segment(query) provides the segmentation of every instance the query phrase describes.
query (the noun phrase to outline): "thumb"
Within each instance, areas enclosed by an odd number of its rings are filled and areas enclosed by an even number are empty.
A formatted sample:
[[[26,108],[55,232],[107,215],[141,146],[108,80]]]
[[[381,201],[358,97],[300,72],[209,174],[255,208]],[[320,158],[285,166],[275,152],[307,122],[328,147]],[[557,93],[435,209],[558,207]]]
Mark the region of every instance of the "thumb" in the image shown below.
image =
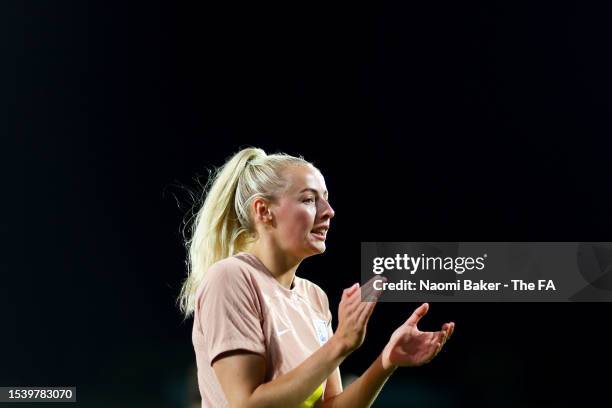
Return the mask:
[[[407,319],[406,324],[411,325],[416,325],[420,320],[428,311],[429,307],[428,303],[424,303],[416,309],[415,310],[409,318]]]

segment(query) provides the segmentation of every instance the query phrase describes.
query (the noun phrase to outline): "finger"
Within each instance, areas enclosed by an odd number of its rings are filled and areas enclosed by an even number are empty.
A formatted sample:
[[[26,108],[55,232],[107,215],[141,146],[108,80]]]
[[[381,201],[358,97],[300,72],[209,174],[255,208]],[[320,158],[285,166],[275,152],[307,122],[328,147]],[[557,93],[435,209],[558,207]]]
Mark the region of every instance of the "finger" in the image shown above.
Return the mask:
[[[424,303],[416,309],[408,319],[407,318],[406,324],[411,325],[417,325],[417,324],[420,320],[427,312],[429,308],[429,307],[428,303]]]
[[[371,278],[364,284],[362,285],[361,290],[362,288],[362,293],[369,293],[374,290],[376,290],[375,287],[376,282],[380,281],[385,282],[387,281],[387,278],[383,276],[377,275],[376,275]]]
[[[387,279],[379,275],[375,275],[366,282],[363,286],[366,287],[373,287],[374,283],[376,280],[380,280],[382,278]]]
[[[438,340],[441,344],[443,347],[446,342],[448,338],[448,335],[446,331],[445,330],[441,330],[443,331],[438,332]]]
[[[359,325],[366,324],[373,311],[374,307],[383,291],[372,290],[367,294],[363,294],[361,302],[356,302],[352,307],[352,314],[356,314],[356,318]]]
[[[343,290],[342,299],[341,299],[339,307],[343,308],[344,312],[350,315],[354,307],[355,299],[360,297],[355,295],[358,290],[358,282],[356,284],[350,287]]]
[[[369,285],[369,286],[363,288],[361,295],[361,301],[371,301],[379,298],[382,292],[382,290],[376,290],[373,285]],[[382,278],[377,280],[381,281],[385,281],[387,279],[385,278]]]
[[[437,356],[441,351],[443,347],[444,343],[438,343],[438,346],[434,355],[435,356]]]
[[[359,287],[346,303],[349,315],[350,315],[356,312],[358,319],[363,309],[360,305],[360,303],[364,303],[377,302],[382,294],[382,289],[378,290],[374,287],[374,282],[377,281],[387,282],[387,277],[374,276],[366,285]]]
[[[366,296],[368,296],[371,290],[371,285],[365,284],[360,286],[352,293],[351,294],[349,304],[356,303],[363,300]]]
[[[452,333],[452,324],[450,321],[449,323],[445,323],[443,326],[443,329],[446,335],[446,336],[447,341],[450,337]]]
[[[342,300],[347,299],[353,294],[358,287],[359,285],[359,283],[358,282],[351,286],[352,287],[346,288],[344,289],[342,295]]]
[[[364,310],[368,304],[367,302],[357,302],[353,304],[352,304],[350,309],[348,313],[349,316],[351,316],[358,322],[362,313],[363,309]]]
[[[377,303],[382,295],[383,290],[377,290],[373,288],[369,291],[369,292],[362,297],[362,302],[371,303]],[[386,278],[381,279],[386,281]]]
[[[368,321],[371,316],[376,305],[376,302],[365,302],[362,310],[360,310],[357,321],[360,326],[364,326],[367,325]]]
[[[452,324],[449,322],[450,323],[446,323],[443,325],[443,329],[447,338],[449,338],[451,333],[452,328]]]
[[[444,348],[443,347],[446,343],[448,339],[448,334],[445,330],[442,334],[442,342],[441,340],[442,347],[440,348]]]
[[[377,290],[374,286],[374,282],[379,281],[386,282],[388,278],[379,276],[374,276],[365,284],[360,287],[357,283],[357,287],[353,288],[353,287],[347,289],[349,293],[347,304],[351,305],[359,301],[359,300],[363,301],[367,299],[375,292],[382,292],[382,290]]]
[[[451,327],[450,329],[449,340],[452,335],[453,335],[455,327],[455,323],[453,322],[451,322]]]
[[[370,284],[368,284],[361,287],[360,298],[361,301],[363,301],[371,294],[373,290],[373,286]]]
[[[386,277],[376,276],[371,285],[368,289],[368,293],[365,294],[363,298],[365,300],[371,299],[372,300],[374,299],[378,300],[383,292],[383,288],[382,284],[388,281]],[[380,284],[376,285],[377,281]]]
[[[347,316],[355,316],[356,319],[359,318],[360,314],[363,309],[368,303],[361,301],[362,295],[360,294],[361,288],[359,288],[351,297],[346,304]]]
[[[451,336],[453,331],[454,325],[454,323],[450,322],[449,323],[445,323],[442,327],[442,331],[444,332],[445,336],[445,341],[447,341]]]
[[[354,308],[356,304],[360,302],[362,295],[361,296],[362,291],[362,287],[357,287],[349,296],[346,302],[347,306],[350,308]]]
[[[441,331],[434,333],[434,340],[433,342],[435,346],[435,354],[433,355],[437,355],[440,352],[443,347],[445,343],[445,332]]]
[[[432,342],[428,352],[429,357],[427,358],[427,362],[429,362],[434,359],[441,350],[442,346],[440,342]]]
[[[448,333],[448,324],[444,323],[446,324],[443,324],[441,330],[436,333],[438,333],[437,335],[440,339],[444,340],[447,337]]]
[[[442,331],[437,331],[435,332],[427,332],[430,336],[429,344],[431,344],[434,351],[435,351],[441,346],[439,345],[443,345],[444,339],[444,332]]]
[[[350,303],[367,302],[373,301],[373,300],[377,299],[382,291],[380,290],[376,290],[371,282],[366,285],[361,286],[355,294],[351,299]],[[386,278],[379,278],[374,280],[382,280],[386,281]]]

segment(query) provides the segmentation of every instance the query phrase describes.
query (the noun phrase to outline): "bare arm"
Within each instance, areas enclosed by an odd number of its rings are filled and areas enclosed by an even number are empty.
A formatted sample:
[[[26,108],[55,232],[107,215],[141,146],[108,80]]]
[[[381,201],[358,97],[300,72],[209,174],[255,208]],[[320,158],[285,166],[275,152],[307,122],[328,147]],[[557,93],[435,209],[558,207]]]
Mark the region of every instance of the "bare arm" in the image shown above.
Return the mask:
[[[223,354],[213,362],[212,366],[231,408],[296,407],[303,403],[332,373],[348,355],[362,344],[365,337],[366,324],[375,306],[375,302],[361,302],[361,291],[357,285],[344,290],[339,308],[339,325],[335,334],[319,349],[310,356],[301,364],[289,372],[276,378],[270,382],[264,383],[266,369],[264,358],[259,355],[239,350]]]
[[[213,368],[217,376],[231,407],[257,408],[262,407],[296,407],[303,403],[325,380],[344,359],[347,355],[344,347],[333,337],[310,356],[300,365],[291,371],[269,382],[264,383],[265,367],[265,361],[262,356],[251,353],[236,353],[216,360],[213,364]]]
[[[454,333],[454,322],[444,324],[441,331],[433,332],[421,332],[417,327],[417,322],[428,312],[429,304],[424,304],[415,310],[408,320],[393,333],[389,342],[381,354],[362,376],[349,385],[346,390],[324,401],[323,408],[367,408],[371,406],[390,375],[400,366],[408,366],[415,367],[425,364],[435,357],[440,351],[448,338]]]
[[[377,397],[380,391],[391,374],[395,371],[396,367],[384,368],[382,364],[382,356],[379,356],[363,375],[349,385],[344,391],[330,399],[324,400],[323,408],[334,408],[349,407],[353,408],[370,407]]]

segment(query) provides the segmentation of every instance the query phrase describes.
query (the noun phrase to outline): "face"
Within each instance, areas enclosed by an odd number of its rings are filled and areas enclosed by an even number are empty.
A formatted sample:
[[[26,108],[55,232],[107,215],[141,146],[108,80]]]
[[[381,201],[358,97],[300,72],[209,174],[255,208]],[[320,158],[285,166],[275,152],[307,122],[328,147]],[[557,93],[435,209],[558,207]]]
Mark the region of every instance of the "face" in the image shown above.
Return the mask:
[[[270,209],[273,215],[274,225],[272,232],[278,245],[285,251],[297,257],[303,258],[324,252],[326,248],[325,243],[327,232],[330,226],[330,221],[334,216],[334,211],[328,201],[328,194],[323,176],[315,167],[298,165],[286,168],[282,175],[290,186]]]

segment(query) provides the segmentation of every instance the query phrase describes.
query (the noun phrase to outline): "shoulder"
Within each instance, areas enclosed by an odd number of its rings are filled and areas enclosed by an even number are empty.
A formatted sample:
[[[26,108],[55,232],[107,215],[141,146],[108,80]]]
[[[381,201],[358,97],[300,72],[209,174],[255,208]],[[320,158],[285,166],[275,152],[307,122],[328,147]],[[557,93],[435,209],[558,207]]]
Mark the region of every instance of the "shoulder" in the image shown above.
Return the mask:
[[[233,309],[237,307],[251,308],[253,310],[259,311],[259,300],[260,296],[258,286],[248,265],[233,256],[231,256],[215,263],[208,268],[196,296],[196,302],[202,307],[216,305],[224,305]]]
[[[218,261],[209,267],[204,278],[205,285],[211,287],[220,286],[232,288],[248,287],[252,287],[254,282],[253,273],[252,268],[247,264],[235,256],[231,256]]]

